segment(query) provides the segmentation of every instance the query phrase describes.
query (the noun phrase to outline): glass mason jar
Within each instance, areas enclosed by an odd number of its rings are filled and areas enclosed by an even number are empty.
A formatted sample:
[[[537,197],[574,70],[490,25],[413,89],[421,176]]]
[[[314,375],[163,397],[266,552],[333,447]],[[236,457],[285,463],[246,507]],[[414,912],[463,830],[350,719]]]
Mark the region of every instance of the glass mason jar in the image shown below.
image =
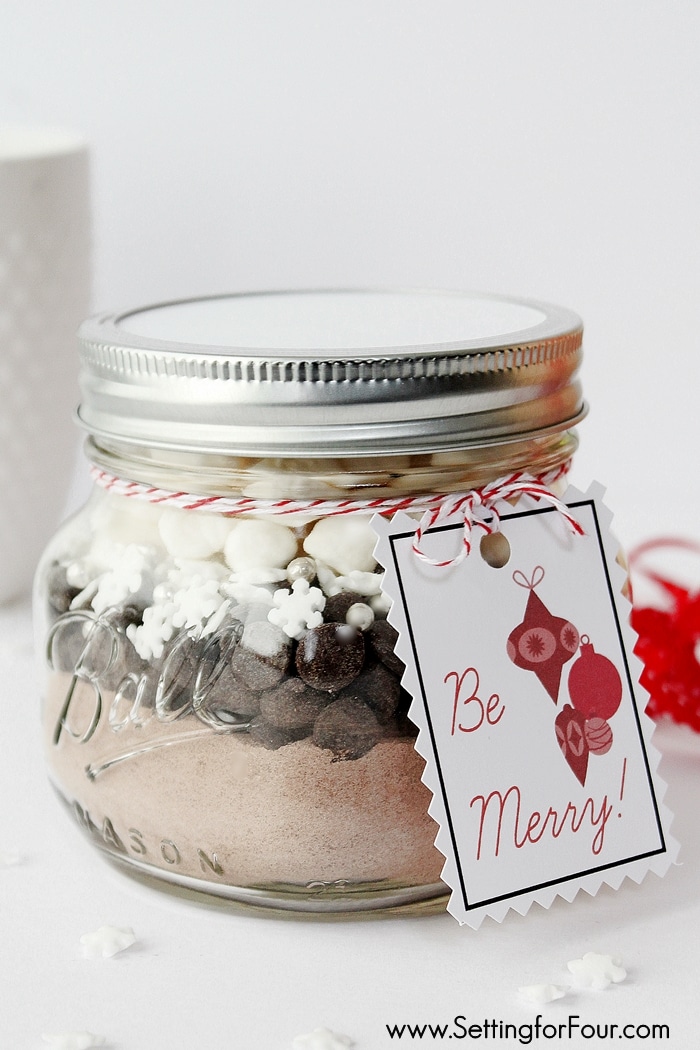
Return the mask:
[[[572,427],[586,414],[578,381],[582,329],[576,314],[546,304],[459,293],[345,291],[225,296],[156,306],[87,321],[80,331],[82,404],[79,409],[96,486],[85,507],[64,525],[43,556],[36,578],[36,624],[46,669],[42,721],[49,774],[57,793],[97,845],[132,871],[247,904],[320,913],[443,908],[447,894],[418,753],[382,579],[374,554],[373,513],[391,514],[399,505],[419,521],[430,498],[469,491],[517,471],[545,479],[559,494],[577,441]]]

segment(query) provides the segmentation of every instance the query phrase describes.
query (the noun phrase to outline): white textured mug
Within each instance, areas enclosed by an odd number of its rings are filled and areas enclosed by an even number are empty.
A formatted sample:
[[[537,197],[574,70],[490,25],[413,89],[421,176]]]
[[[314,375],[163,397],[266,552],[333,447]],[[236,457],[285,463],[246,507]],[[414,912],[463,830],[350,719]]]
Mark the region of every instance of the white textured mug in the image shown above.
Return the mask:
[[[0,127],[0,602],[5,602],[29,590],[37,559],[60,518],[75,465],[77,440],[72,414],[78,397],[75,334],[90,305],[90,217],[88,147],[76,134],[54,129]]]

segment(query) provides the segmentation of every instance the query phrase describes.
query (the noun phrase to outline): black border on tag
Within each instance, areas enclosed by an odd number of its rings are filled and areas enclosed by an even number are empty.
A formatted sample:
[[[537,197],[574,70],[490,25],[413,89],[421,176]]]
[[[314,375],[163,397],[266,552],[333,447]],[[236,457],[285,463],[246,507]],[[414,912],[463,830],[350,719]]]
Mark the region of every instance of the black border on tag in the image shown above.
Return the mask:
[[[599,553],[604,572],[630,695],[633,699],[634,715],[660,842],[659,848],[527,886],[500,895],[469,903],[464,874],[436,745],[434,731],[412,625],[406,603],[406,598],[394,541],[415,539],[415,530],[390,536],[391,549],[412,651],[436,769],[441,791],[465,911],[469,911],[553,886],[565,884],[576,879],[665,853],[667,849],[642,729],[634,685],[630,669],[604,547],[595,500],[586,499],[566,504],[571,509],[590,507],[595,527]],[[559,513],[555,507],[550,506],[501,515],[501,522],[541,514]],[[428,529],[424,535],[464,529],[463,522]]]

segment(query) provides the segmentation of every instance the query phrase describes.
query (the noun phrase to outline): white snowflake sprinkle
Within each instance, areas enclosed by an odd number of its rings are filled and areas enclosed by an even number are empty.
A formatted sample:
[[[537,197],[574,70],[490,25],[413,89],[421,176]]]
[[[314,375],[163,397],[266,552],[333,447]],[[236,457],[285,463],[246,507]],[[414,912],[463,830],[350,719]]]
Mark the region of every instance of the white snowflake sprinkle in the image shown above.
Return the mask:
[[[217,610],[213,614],[206,622],[201,632],[201,637],[205,637],[214,633],[222,624],[230,611],[232,603],[230,599],[224,599]]]
[[[69,610],[80,610],[86,607],[91,601],[98,589],[99,584],[97,580],[92,580],[70,601]]]
[[[156,581],[152,595],[152,604],[161,604],[174,601],[177,593],[189,587],[192,582],[199,583],[210,580],[221,582],[228,575],[228,571],[220,562],[209,562],[178,558],[160,563],[153,574]]]
[[[109,958],[123,951],[135,943],[136,938],[132,928],[119,928],[114,926],[104,925],[93,932],[82,935],[80,940],[85,958]]]
[[[106,1041],[104,1036],[94,1034],[87,1031],[76,1031],[70,1032],[51,1034],[43,1034],[41,1039],[54,1050],[89,1050],[94,1047],[100,1047],[105,1045]]]
[[[11,848],[9,849],[0,850],[0,867],[10,867],[19,865],[22,861],[22,857],[18,849]]]
[[[118,564],[99,577],[97,590],[92,600],[92,607],[98,614],[111,607],[122,604],[128,599],[143,598],[152,587],[152,576],[155,559],[155,553],[152,549],[131,544],[124,548]]]
[[[323,592],[318,587],[311,587],[306,579],[298,579],[292,585],[291,591],[281,589],[274,592],[273,597],[274,606],[268,614],[268,621],[281,628],[287,636],[298,640],[302,638],[307,630],[320,626],[323,621],[322,612],[326,602]]]
[[[238,580],[232,577],[230,580],[222,584],[222,592],[240,604],[256,603],[265,605],[270,608],[273,603],[272,591],[268,587],[255,585],[244,580]]]
[[[355,1041],[346,1035],[335,1033],[327,1028],[317,1028],[313,1032],[295,1037],[292,1043],[292,1050],[345,1050],[355,1045]]]
[[[325,594],[330,597],[340,593],[341,587],[338,581],[339,577],[330,567],[322,562],[317,561],[316,564],[318,582]]]
[[[192,577],[187,586],[177,591],[173,597],[173,602],[176,608],[172,618],[173,625],[177,628],[198,628],[217,612],[224,601],[217,581],[213,579],[204,579],[197,577]]]
[[[142,625],[131,624],[126,627],[126,635],[138,654],[143,660],[160,659],[163,653],[166,642],[170,641],[175,632],[173,617],[177,610],[176,604],[170,600],[147,607],[144,611]]]
[[[603,990],[613,983],[618,983],[624,980],[627,975],[619,959],[608,955],[588,952],[580,959],[570,961],[567,965],[575,980],[576,986],[584,988],[591,988],[595,990]]]
[[[342,591],[352,591],[363,596],[371,596],[379,594],[382,588],[383,575],[373,572],[354,570],[347,574],[337,577],[336,584]]]
[[[534,985],[520,987],[518,991],[521,997],[531,1003],[538,1005],[542,1005],[559,999],[565,996],[567,989],[551,984],[538,984]]]

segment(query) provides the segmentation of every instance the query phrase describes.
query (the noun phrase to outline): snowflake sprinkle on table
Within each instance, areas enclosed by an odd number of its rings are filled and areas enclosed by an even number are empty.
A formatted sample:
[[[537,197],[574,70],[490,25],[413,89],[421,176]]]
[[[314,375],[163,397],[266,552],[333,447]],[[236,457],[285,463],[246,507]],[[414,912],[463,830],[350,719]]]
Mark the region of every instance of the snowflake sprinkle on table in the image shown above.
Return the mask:
[[[575,980],[576,986],[598,990],[603,990],[613,983],[618,983],[624,980],[627,975],[625,969],[620,965],[620,960],[609,955],[588,952],[580,959],[570,961],[567,965]]]
[[[311,587],[306,579],[298,579],[292,585],[291,591],[279,588],[273,595],[274,606],[268,613],[268,621],[281,628],[288,637],[300,640],[307,630],[320,626],[323,622],[322,611],[325,606],[326,598],[318,587]]]
[[[79,939],[83,948],[83,953],[86,958],[110,958],[134,944],[136,939],[132,928],[120,928],[113,926],[105,925],[90,933],[85,934]]]
[[[90,1050],[90,1048],[104,1046],[106,1042],[105,1037],[100,1035],[96,1035],[87,1031],[77,1031],[73,1032],[50,1034],[43,1034],[41,1039],[54,1050]]]
[[[564,997],[566,993],[566,989],[550,984],[539,984],[535,985],[525,986],[518,989],[520,996],[527,1001],[537,1005],[542,1005]]]
[[[319,1028],[308,1034],[297,1036],[292,1042],[292,1050],[344,1050],[355,1045],[354,1041],[348,1036],[336,1033],[326,1028]]]

